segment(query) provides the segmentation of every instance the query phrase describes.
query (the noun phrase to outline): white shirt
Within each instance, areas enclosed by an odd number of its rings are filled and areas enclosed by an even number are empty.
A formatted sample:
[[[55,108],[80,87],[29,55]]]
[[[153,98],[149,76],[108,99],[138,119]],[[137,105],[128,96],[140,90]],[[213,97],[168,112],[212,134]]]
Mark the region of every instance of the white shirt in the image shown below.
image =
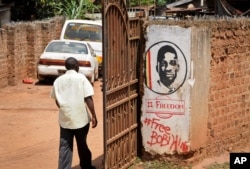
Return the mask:
[[[56,99],[60,107],[59,110],[59,123],[62,128],[75,129],[83,127],[89,123],[90,119],[90,117],[87,111],[87,106],[85,105],[84,98],[90,96],[94,95],[94,91],[92,85],[84,75],[76,72],[75,70],[69,70],[63,75],[62,75],[55,80],[52,88],[50,96],[55,99]]]

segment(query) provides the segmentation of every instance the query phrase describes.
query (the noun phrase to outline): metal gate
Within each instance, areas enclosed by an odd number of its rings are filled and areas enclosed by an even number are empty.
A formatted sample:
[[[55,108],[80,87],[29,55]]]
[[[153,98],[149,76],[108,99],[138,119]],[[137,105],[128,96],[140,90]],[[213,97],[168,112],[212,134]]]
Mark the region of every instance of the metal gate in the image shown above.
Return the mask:
[[[104,103],[103,101],[104,123],[104,169],[121,169],[128,168],[135,160],[137,156],[137,110],[138,88],[138,79],[137,74],[138,66],[138,54],[140,38],[140,22],[139,18],[129,18],[127,13],[125,0],[104,0],[103,3],[103,55],[103,95]]]

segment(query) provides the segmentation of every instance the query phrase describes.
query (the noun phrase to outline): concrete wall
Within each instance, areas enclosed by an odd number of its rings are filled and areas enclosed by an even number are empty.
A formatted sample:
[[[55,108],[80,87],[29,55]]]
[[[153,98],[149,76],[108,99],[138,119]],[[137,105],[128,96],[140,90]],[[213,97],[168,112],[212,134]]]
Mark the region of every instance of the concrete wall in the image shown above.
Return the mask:
[[[142,113],[141,118],[144,153],[145,157],[156,157],[157,153],[161,158],[168,157],[173,154],[180,159],[194,162],[210,156],[220,155],[225,152],[235,152],[240,151],[245,148],[250,148],[249,141],[250,143],[250,97],[249,84],[250,76],[249,72],[250,68],[250,22],[249,18],[225,19],[207,18],[182,21],[173,21],[169,20],[159,21],[149,21],[144,24],[146,40],[144,62],[142,62],[147,64],[146,57],[151,44],[155,44],[161,41],[169,41],[179,45],[181,50],[188,48],[188,42],[184,37],[191,36],[189,52],[191,57],[187,58],[187,77],[184,83],[178,90],[183,90],[184,96],[180,97],[173,97],[173,93],[167,94],[152,91],[147,85],[147,79],[143,81],[144,90],[142,92]],[[163,112],[144,108],[153,105],[148,102],[152,98],[162,99],[163,96],[167,105],[171,103],[171,98],[184,101],[185,108],[184,115],[175,115],[167,119],[159,118],[158,114]],[[175,134],[171,133],[175,128],[180,129],[175,131],[180,137],[173,143]],[[144,77],[147,77],[148,65],[144,64]],[[147,144],[157,136],[156,143],[159,145]],[[175,36],[167,35],[166,31],[171,32],[175,32]],[[150,36],[154,31],[157,32],[157,36]],[[183,125],[188,123],[188,131]],[[160,28],[152,30],[152,26]],[[165,136],[158,133],[167,133]],[[187,113],[189,118],[184,118]],[[150,57],[156,57],[154,53]],[[187,149],[181,149],[184,145]],[[185,42],[187,45],[180,45]],[[183,29],[181,32],[179,26]],[[185,56],[188,52],[184,52]],[[152,75],[157,77],[157,74]],[[172,146],[172,149],[167,148]]]
[[[147,151],[162,154],[164,153],[173,154],[177,152],[180,154],[189,152],[204,145],[207,141],[206,132],[208,117],[208,102],[210,58],[210,36],[211,30],[207,27],[193,27],[183,28],[178,26],[160,25],[152,24],[147,27],[146,35],[147,39],[146,44],[146,52],[144,60],[145,65],[144,70],[146,79],[143,100],[141,121],[142,125],[143,145]],[[166,45],[171,46],[176,50],[178,58],[176,58],[177,63],[176,68],[176,72],[170,72],[170,71],[175,69],[171,62],[174,59],[169,56],[172,60],[165,59],[169,64],[163,69],[169,70],[169,76],[176,73],[176,77],[172,83],[170,78],[170,83],[168,87],[163,87],[164,83],[159,83],[160,78],[159,73],[156,69],[162,69],[157,66],[157,58],[159,49]],[[169,131],[165,131],[167,127]],[[164,76],[164,79],[169,78]],[[172,91],[169,90],[173,87]]]
[[[202,147],[206,144],[207,140],[207,132],[204,132],[207,130],[208,114],[209,114],[208,109],[209,87],[210,77],[210,73],[211,49],[210,39],[211,31],[211,27],[192,27],[192,37],[191,56],[193,64],[191,68],[191,74],[189,79],[194,81],[189,82],[193,84],[191,91],[191,102],[190,106],[191,110],[191,125],[190,129],[191,137],[191,149],[193,150],[198,149]]]
[[[141,121],[142,127],[143,145],[147,151],[154,153],[165,154],[163,153],[174,154],[175,152],[182,153],[189,152],[191,143],[190,134],[190,102],[190,93],[191,87],[188,80],[191,73],[190,66],[192,62],[190,49],[192,45],[191,37],[192,29],[175,26],[158,25],[152,24],[147,27],[146,34],[147,39],[146,44],[146,52],[144,60],[145,66],[144,70],[145,74],[145,88],[143,100]],[[165,56],[163,54],[169,52],[173,54],[172,48],[177,54]],[[165,57],[162,61],[158,62],[158,57],[159,55]],[[157,53],[162,49],[168,51],[161,54]],[[161,81],[161,75],[165,81]]]

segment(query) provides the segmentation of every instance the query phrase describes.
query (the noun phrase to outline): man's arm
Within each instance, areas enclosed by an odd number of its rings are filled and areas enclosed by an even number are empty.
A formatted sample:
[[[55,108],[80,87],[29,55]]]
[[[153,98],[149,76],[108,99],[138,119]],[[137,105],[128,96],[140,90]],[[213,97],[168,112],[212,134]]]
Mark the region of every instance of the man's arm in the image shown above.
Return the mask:
[[[92,128],[95,128],[97,125],[97,120],[95,111],[94,104],[93,100],[91,96],[88,97],[87,98],[86,96],[85,101],[91,113],[92,117]]]

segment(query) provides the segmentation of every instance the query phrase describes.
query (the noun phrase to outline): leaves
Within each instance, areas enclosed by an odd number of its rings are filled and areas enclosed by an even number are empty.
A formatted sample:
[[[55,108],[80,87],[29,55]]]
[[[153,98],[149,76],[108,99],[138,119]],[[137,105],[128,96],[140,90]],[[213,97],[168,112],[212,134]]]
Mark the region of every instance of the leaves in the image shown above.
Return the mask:
[[[40,0],[36,3],[40,6],[44,7],[46,8],[41,8],[40,11],[41,14],[45,12],[43,11],[49,11],[54,15],[63,15],[68,19],[84,19],[86,13],[91,12],[98,10],[99,10],[98,6],[94,5],[92,1],[90,0]]]
[[[142,6],[147,6],[151,5],[164,6],[168,3],[175,1],[177,0],[130,0],[128,3],[129,7]]]

